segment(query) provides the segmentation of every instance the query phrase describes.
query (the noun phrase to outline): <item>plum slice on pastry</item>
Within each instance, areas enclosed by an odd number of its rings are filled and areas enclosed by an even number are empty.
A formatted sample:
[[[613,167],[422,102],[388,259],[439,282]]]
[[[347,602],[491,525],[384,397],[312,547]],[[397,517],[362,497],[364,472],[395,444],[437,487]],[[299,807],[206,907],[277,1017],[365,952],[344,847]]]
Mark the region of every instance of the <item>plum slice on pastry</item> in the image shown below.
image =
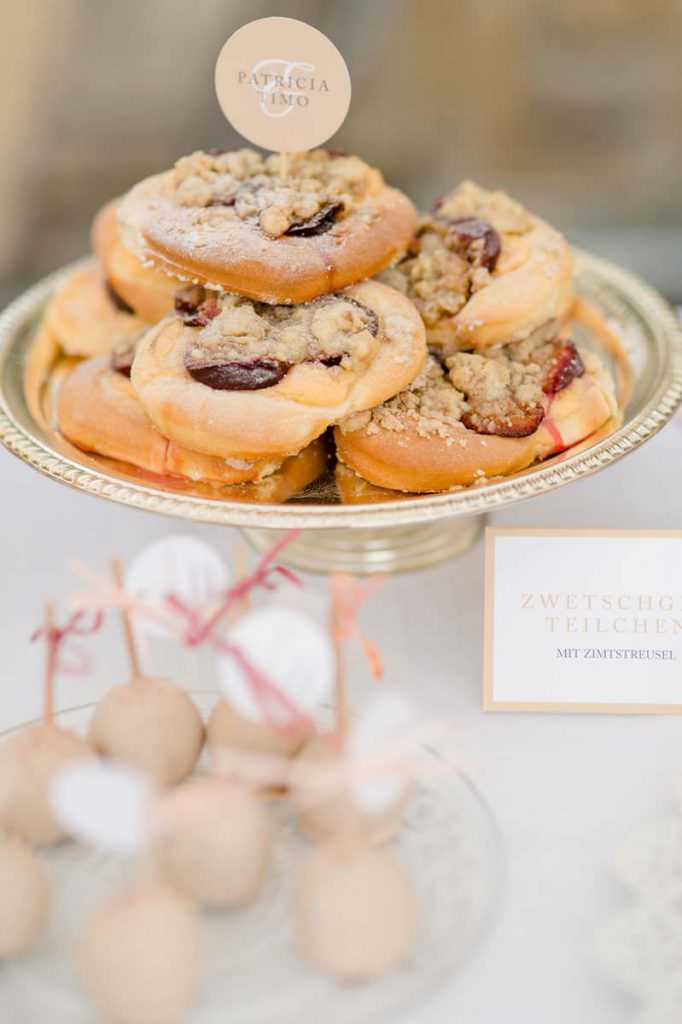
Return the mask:
[[[608,421],[617,411],[612,381],[595,354],[578,351],[572,343],[556,340],[544,344],[524,342],[501,346],[485,356],[475,353],[456,353],[445,360],[430,355],[424,369],[409,388],[380,407],[345,419],[335,430],[336,450],[342,463],[375,486],[404,491],[429,492],[470,485],[483,478],[513,473],[580,442]]]
[[[264,304],[225,292],[216,300],[220,311],[206,320],[200,315],[206,301],[200,292],[193,293],[194,307],[185,295],[179,313],[146,334],[138,349],[132,371],[133,384],[150,417],[167,437],[206,454],[230,453],[251,458],[267,451],[291,455],[348,413],[378,404],[405,388],[422,368],[426,353],[424,326],[413,304],[402,295],[376,282],[366,282],[297,306]]]

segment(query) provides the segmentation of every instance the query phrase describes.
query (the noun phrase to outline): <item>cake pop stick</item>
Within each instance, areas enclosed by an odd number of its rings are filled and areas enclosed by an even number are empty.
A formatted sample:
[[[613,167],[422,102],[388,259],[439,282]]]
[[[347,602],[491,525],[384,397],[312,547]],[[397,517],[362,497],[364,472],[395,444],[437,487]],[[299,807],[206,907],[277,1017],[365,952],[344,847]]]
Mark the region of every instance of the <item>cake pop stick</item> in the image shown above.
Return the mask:
[[[358,584],[351,576],[337,574],[330,577],[331,610],[330,631],[336,654],[335,697],[335,726],[333,730],[313,736],[303,749],[299,757],[303,778],[314,767],[318,773],[342,765],[346,759],[349,730],[349,718],[344,670],[344,642],[354,635],[358,636],[375,675],[379,675],[383,671],[378,650],[359,629],[356,620],[359,607],[377,587],[379,580],[373,580],[366,584]],[[390,837],[398,826],[400,814],[391,809],[390,813],[368,816],[352,802],[347,791],[341,787],[333,787],[326,798],[322,797],[311,803],[308,792],[294,784],[292,794],[299,828],[306,837],[315,840],[358,831],[368,832],[375,841]]]
[[[82,986],[104,1018],[122,1024],[140,1024],[147,1021],[163,1024],[185,1020],[198,987],[201,973],[202,927],[194,906],[151,872],[98,909],[85,924],[79,941],[78,966]],[[145,853],[154,832],[154,788],[146,775],[125,765],[90,760],[64,770],[54,780],[49,793],[54,812],[74,836],[111,854]],[[153,868],[153,859],[148,857],[148,867]]]
[[[114,561],[112,575],[121,600],[121,616],[131,672],[130,681],[112,688],[98,705],[91,720],[89,736],[94,749],[101,754],[120,760],[149,773],[160,785],[175,785],[191,774],[203,746],[204,728],[201,716],[186,691],[169,680],[144,675],[141,670],[129,610],[127,606],[120,563]]]
[[[42,711],[40,720],[23,728],[9,738],[0,748],[0,826],[10,833],[30,843],[51,844],[63,839],[66,834],[52,814],[47,797],[47,792],[51,778],[62,766],[76,759],[91,756],[91,750],[87,742],[73,732],[60,727],[55,720],[55,678],[58,666],[59,644],[74,629],[75,617],[62,631],[55,628],[53,606],[47,605],[44,614],[44,626],[38,635],[44,636],[45,650]]]
[[[46,653],[44,675],[44,686],[43,719],[45,723],[50,725],[54,723],[54,679],[56,664],[57,641],[54,629],[54,617],[53,606],[48,603],[45,609],[45,617],[44,628],[46,640]]]
[[[140,682],[142,677],[137,649],[130,616],[128,609],[122,604],[120,610],[121,619],[127,651],[131,672],[131,678],[133,682]],[[124,592],[124,577],[120,559],[113,559],[112,564],[112,577],[117,588],[120,592]]]
[[[335,724],[337,736],[345,736],[348,726],[348,709],[344,670],[344,655],[339,603],[337,598],[332,590],[332,596],[330,616],[330,632],[334,648],[335,660]]]

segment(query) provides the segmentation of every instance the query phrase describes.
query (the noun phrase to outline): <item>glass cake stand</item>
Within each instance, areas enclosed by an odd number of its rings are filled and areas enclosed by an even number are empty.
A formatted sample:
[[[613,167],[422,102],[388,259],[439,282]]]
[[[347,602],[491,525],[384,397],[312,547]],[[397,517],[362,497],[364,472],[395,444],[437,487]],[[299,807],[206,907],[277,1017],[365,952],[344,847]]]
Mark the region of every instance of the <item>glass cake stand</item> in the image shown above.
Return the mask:
[[[292,903],[299,864],[309,845],[299,837],[285,800],[273,805],[275,848],[272,871],[263,892],[251,906],[230,912],[209,911],[202,916],[205,946],[204,981],[187,1024],[273,1024],[297,1024],[301,1021],[324,1020],[332,1024],[364,1024],[398,1017],[454,977],[480,944],[499,907],[504,874],[501,838],[492,813],[472,783],[441,753],[426,747],[427,777],[416,785],[398,839],[391,844],[406,866],[416,886],[418,913],[417,938],[414,953],[402,968],[369,984],[341,986],[308,967],[297,955],[293,931]],[[115,858],[70,841],[40,852],[52,883],[52,908],[46,933],[34,952],[0,965],[0,1020],[80,1024],[97,1024],[99,1018],[79,990],[74,955],[84,918],[138,877],[139,865],[132,859]],[[58,715],[60,725],[84,734],[94,705],[85,705]],[[207,715],[216,699],[214,692],[191,693],[202,714]]]
[[[571,325],[571,334],[580,344],[596,348],[618,378],[625,356],[632,372],[632,387],[622,391],[620,415],[580,445],[520,473],[439,494],[409,495],[368,487],[350,497],[338,488],[332,468],[287,502],[271,503],[254,486],[222,487],[152,477],[127,464],[83,453],[67,442],[55,428],[54,391],[69,364],[55,346],[36,341],[36,329],[49,294],[75,267],[68,267],[39,282],[10,305],[0,317],[0,441],[19,458],[51,477],[95,496],[138,508],[183,519],[239,526],[253,545],[262,551],[274,543],[278,531],[301,527],[303,533],[286,549],[285,560],[299,568],[321,571],[340,569],[354,572],[393,571],[424,567],[466,551],[480,536],[486,511],[549,491],[607,467],[650,438],[670,419],[682,398],[682,331],[673,311],[656,292],[630,273],[602,259],[578,252],[575,292],[602,312],[622,348],[620,355],[609,350],[582,324]]]

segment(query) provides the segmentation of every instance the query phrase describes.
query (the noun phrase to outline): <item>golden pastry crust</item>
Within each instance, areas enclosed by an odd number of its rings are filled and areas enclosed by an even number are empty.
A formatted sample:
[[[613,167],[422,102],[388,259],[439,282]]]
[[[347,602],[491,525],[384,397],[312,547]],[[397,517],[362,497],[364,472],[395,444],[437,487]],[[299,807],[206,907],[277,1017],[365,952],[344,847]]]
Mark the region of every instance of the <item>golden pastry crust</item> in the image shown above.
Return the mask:
[[[375,486],[410,492],[430,492],[470,485],[489,477],[507,475],[524,469],[536,462],[566,449],[586,438],[617,412],[611,379],[596,356],[581,351],[585,372],[546,400],[543,415],[538,427],[523,436],[503,436],[469,430],[461,421],[461,407],[449,420],[447,406],[435,402],[426,416],[422,409],[399,408],[381,423],[375,418],[360,424],[359,417],[351,418],[335,430],[337,454],[343,464]]]
[[[145,180],[134,187],[121,202],[118,212],[122,242],[138,259],[170,273],[269,303],[302,303],[376,274],[404,252],[416,226],[416,214],[410,199],[385,184],[380,172],[355,157],[340,156],[321,150],[290,157],[287,182],[280,179],[279,156],[264,158],[250,149],[226,154],[196,153],[181,159],[172,170]]]
[[[187,369],[193,359],[200,363],[210,347],[221,350],[220,325],[223,314],[201,328],[187,326],[180,317],[168,320],[147,333],[138,347],[132,370],[131,381],[146,411],[163,434],[190,449],[212,455],[252,459],[276,454],[282,457],[300,450],[329,426],[354,411],[370,408],[407,387],[421,369],[426,355],[423,323],[411,302],[386,286],[366,281],[297,311],[284,308],[259,311],[247,302],[226,309],[228,335],[223,339],[230,358],[234,359],[235,346],[243,346],[248,366],[278,363],[263,357],[272,343],[275,355],[282,355],[294,365],[272,385],[247,390],[219,389],[201,382]],[[339,364],[325,365],[318,356],[312,362],[306,358],[313,333],[323,358],[329,344],[327,332],[334,334],[338,329],[330,312],[360,307],[376,322],[375,335],[361,318],[356,333],[348,337],[348,361],[344,357]],[[268,317],[291,316],[294,340],[272,330]],[[300,336],[306,341],[302,346],[295,341]]]
[[[380,275],[380,279],[404,292],[415,302],[426,324],[429,346],[447,354],[463,349],[483,350],[502,343],[524,339],[544,325],[562,320],[571,305],[573,262],[571,249],[561,234],[502,192],[493,192],[467,181],[438,201],[432,215],[423,218],[409,254],[395,267]]]
[[[67,355],[90,357],[109,353],[118,342],[135,337],[147,326],[138,316],[120,309],[107,287],[106,281],[94,260],[72,272],[63,284],[52,296],[45,311],[44,323]]]
[[[91,234],[92,247],[107,279],[115,290],[135,311],[146,323],[156,323],[174,311],[174,294],[186,281],[145,263],[125,247],[120,239],[117,211],[120,200],[116,199],[105,205],[94,218]]]
[[[203,455],[184,448],[165,438],[152,423],[139,401],[128,378],[123,374],[111,369],[109,357],[100,357],[82,362],[69,375],[61,386],[58,398],[58,422],[61,433],[80,449],[132,464],[157,475],[178,476],[197,481],[204,480],[227,484],[237,484],[260,479],[277,469],[281,459],[243,463]]]

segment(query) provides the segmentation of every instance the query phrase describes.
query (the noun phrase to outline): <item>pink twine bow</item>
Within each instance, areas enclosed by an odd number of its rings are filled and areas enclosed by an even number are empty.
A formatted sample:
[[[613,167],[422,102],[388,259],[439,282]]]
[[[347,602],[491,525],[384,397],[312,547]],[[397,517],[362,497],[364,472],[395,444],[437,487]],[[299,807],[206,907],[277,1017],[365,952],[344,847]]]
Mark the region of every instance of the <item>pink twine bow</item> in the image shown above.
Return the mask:
[[[285,732],[311,726],[310,719],[298,709],[293,701],[248,660],[239,648],[218,635],[217,629],[225,615],[255,589],[259,587],[268,591],[276,590],[275,574],[298,586],[303,586],[300,577],[288,568],[274,563],[277,557],[300,533],[299,529],[289,531],[271,550],[264,555],[254,570],[227,590],[218,606],[205,618],[205,609],[198,606],[192,606],[173,593],[166,596],[166,603],[169,609],[184,618],[184,628],[181,632],[181,639],[188,647],[196,647],[208,642],[217,650],[232,657],[243,672],[254,698],[266,721],[275,729]]]
[[[364,631],[360,629],[357,620],[359,609],[379,588],[384,583],[384,577],[376,575],[371,577],[364,583],[357,580],[350,574],[336,573],[330,576],[330,587],[334,609],[332,631],[335,641],[340,642],[355,637],[367,657],[373,677],[378,680],[383,674],[383,663],[379,649]]]
[[[65,643],[75,637],[84,637],[97,633],[103,625],[104,615],[100,609],[90,613],[84,609],[79,609],[74,612],[62,627],[54,626],[50,632],[48,651],[49,666],[52,671],[76,675],[86,674],[92,668],[92,660],[88,652],[79,645],[71,643],[70,655],[76,659],[68,664],[60,658],[60,652],[63,648]],[[45,636],[47,629],[43,626],[36,629],[30,637],[30,642],[34,643]]]
[[[181,640],[190,647],[196,647],[212,638],[218,625],[225,615],[255,589],[259,587],[271,592],[276,589],[276,581],[272,576],[279,575],[298,587],[302,586],[302,581],[296,573],[284,566],[273,564],[278,556],[300,533],[300,529],[289,530],[282,539],[268,552],[264,555],[253,571],[227,590],[216,607],[207,615],[206,608],[199,605],[190,605],[174,593],[166,595],[166,604],[169,609],[183,618],[185,628],[181,635]]]

